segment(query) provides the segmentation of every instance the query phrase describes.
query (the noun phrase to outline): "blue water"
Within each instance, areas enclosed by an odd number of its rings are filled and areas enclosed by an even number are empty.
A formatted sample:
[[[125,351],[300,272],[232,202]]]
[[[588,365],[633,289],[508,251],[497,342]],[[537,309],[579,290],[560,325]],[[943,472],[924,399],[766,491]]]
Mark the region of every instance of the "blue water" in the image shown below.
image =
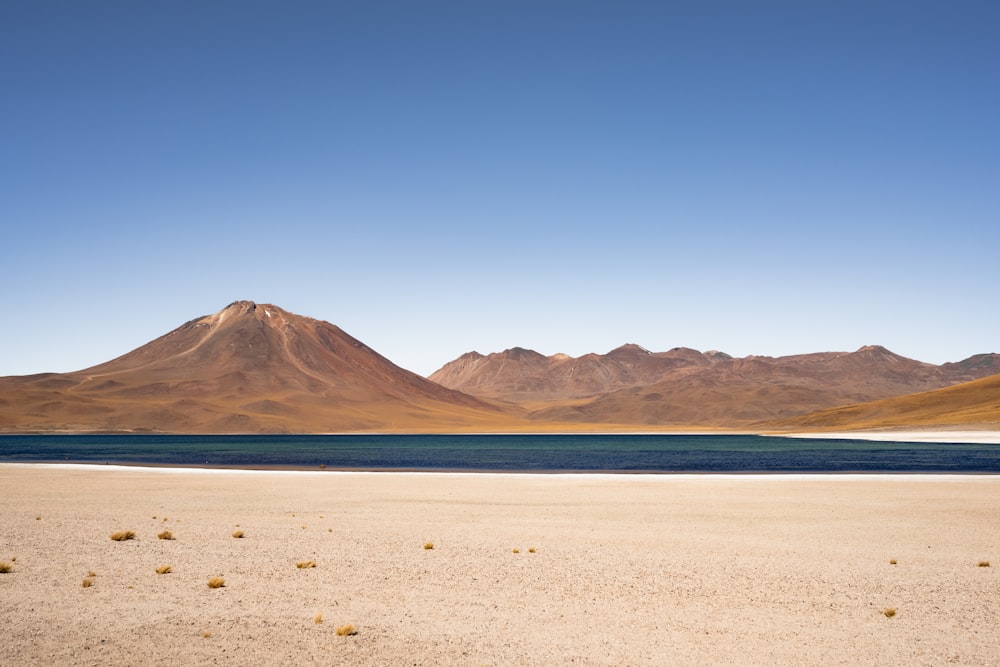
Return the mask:
[[[221,436],[163,435],[0,435],[0,462],[70,462],[246,468],[271,467],[384,470],[553,471],[745,473],[756,472],[805,473],[869,472],[928,473],[1000,473],[1000,444],[950,444],[783,438],[743,435],[550,435],[281,435]]]

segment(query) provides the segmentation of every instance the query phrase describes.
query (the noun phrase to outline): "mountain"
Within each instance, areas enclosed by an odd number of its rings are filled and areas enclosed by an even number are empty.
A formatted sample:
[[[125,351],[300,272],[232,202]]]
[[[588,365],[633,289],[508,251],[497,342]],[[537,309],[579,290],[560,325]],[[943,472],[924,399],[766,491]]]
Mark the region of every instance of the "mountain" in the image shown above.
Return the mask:
[[[1000,375],[993,375],[985,378],[931,391],[814,412],[800,417],[770,422],[759,426],[768,429],[790,431],[869,430],[876,429],[977,427],[992,430],[1000,428]]]
[[[441,386],[397,366],[332,324],[288,313],[277,306],[238,300],[215,314],[192,320],[161,337],[112,361],[77,372],[0,378],[0,431],[96,431],[241,432],[324,432],[380,429],[395,430],[425,430],[495,426],[511,420],[491,403]]]
[[[470,352],[447,364],[428,378],[444,386],[475,395],[514,402],[537,401],[561,401],[569,399],[592,398],[619,389],[653,383],[673,372],[687,369],[708,367],[726,357],[711,356],[688,348],[675,348],[667,352],[653,353],[635,344],[626,344],[604,355],[588,354],[575,358],[562,354],[546,357],[534,351],[517,347],[484,356],[476,352]]]
[[[829,352],[779,357],[750,356],[738,359],[720,352],[703,353],[684,347],[656,354],[636,345],[625,345],[604,355],[588,354],[575,359],[564,355],[545,356],[519,348],[488,355],[469,353],[437,370],[430,378],[445,386],[492,400],[519,405],[529,410],[529,418],[540,421],[741,427],[762,420],[785,418],[827,408],[887,398],[929,390],[1000,373],[1000,354],[978,355],[964,361],[937,366],[902,357],[880,346],[865,346],[853,352]]]

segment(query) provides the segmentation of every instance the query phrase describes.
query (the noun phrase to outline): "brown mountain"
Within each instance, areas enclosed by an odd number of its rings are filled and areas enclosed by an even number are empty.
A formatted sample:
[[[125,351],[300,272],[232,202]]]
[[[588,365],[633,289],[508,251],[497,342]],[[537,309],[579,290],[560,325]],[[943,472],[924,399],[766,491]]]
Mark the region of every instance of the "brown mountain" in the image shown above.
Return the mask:
[[[255,432],[324,432],[378,429],[415,430],[485,427],[508,423],[509,419],[490,403],[444,387],[398,367],[334,325],[287,312],[275,306],[238,301],[215,314],[190,321],[167,334],[112,361],[77,372],[0,378],[0,431],[61,430],[84,431]]]
[[[977,427],[992,430],[1000,428],[1000,375],[993,375],[985,378],[940,389],[866,403],[818,411],[799,417],[760,424],[763,428],[788,431],[870,430],[875,429]]]
[[[530,418],[541,421],[742,427],[754,422],[805,414],[816,410],[908,394],[938,388],[1000,372],[1000,354],[978,355],[964,361],[937,366],[902,357],[880,346],[865,346],[854,352],[830,352],[772,358],[757,356],[734,358],[719,352],[703,353],[683,347],[656,354],[635,345],[626,345],[603,355],[588,354],[575,359],[561,354],[548,357],[519,348],[489,355],[468,353],[429,376],[435,381],[470,394],[521,405],[531,410]]]

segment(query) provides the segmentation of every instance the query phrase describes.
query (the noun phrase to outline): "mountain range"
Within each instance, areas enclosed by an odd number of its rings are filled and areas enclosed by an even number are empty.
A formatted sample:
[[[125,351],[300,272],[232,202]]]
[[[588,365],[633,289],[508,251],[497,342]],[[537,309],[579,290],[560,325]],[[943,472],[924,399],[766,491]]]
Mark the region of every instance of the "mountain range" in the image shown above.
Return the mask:
[[[514,403],[527,408],[529,419],[595,423],[678,424],[738,427],[797,416],[832,407],[871,401],[936,389],[1000,373],[1000,354],[979,354],[957,363],[934,365],[903,357],[880,346],[865,346],[853,352],[827,352],[780,357],[751,356],[738,359],[721,352],[701,352],[685,347],[655,353],[630,343],[603,355],[590,354],[575,358],[562,355],[547,356],[517,347],[485,356],[475,352],[467,353],[428,376],[436,383],[480,397]]]
[[[655,353],[630,343],[604,354],[546,356],[520,347],[493,354],[466,353],[426,378],[402,369],[333,324],[290,313],[272,305],[238,300],[217,313],[192,320],[163,336],[111,361],[81,371],[0,378],[0,432],[320,433],[369,431],[426,432],[721,428],[748,430],[811,430],[938,425],[1000,428],[1000,354],[980,354],[956,363],[933,365],[899,356],[879,346],[867,346],[853,352],[827,352],[781,357],[744,357],[680,348]]]

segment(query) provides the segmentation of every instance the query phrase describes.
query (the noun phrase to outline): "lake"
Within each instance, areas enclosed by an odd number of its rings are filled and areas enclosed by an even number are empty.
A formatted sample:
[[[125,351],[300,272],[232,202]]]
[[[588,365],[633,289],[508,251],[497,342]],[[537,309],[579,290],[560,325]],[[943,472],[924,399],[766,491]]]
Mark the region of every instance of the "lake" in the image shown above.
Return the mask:
[[[1000,473],[1000,444],[971,443],[879,442],[843,439],[798,439],[751,435],[613,434],[357,435],[8,435],[0,436],[0,462],[43,462],[223,467],[228,468],[282,468],[360,470],[669,473]]]

